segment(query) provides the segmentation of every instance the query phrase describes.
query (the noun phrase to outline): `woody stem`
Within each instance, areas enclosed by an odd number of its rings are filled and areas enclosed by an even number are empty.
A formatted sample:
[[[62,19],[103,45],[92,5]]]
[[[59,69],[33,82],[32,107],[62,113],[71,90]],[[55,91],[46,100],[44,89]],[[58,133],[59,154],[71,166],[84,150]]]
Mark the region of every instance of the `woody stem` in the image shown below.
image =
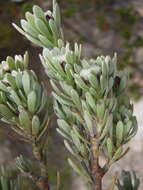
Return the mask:
[[[38,187],[42,190],[50,190],[49,182],[48,178],[47,165],[46,161],[44,159],[41,151],[37,145],[35,144],[37,143],[33,143],[32,145],[33,149],[33,153],[35,157],[39,162],[40,163],[41,173],[40,180],[38,181],[37,182]]]
[[[102,179],[104,175],[103,169],[100,167],[99,162],[99,144],[97,139],[95,138],[91,138],[91,143],[92,157],[93,157],[91,165],[93,179],[94,181],[94,185],[93,189],[96,190],[102,190]]]

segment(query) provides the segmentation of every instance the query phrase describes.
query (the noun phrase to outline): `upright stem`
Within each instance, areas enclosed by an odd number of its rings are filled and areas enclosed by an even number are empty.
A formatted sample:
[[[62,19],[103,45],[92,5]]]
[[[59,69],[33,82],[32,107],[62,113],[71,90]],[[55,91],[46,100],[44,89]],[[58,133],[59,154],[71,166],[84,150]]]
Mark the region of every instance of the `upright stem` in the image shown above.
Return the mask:
[[[104,175],[103,169],[99,166],[99,146],[98,142],[96,138],[91,138],[91,142],[92,146],[91,145],[92,155],[93,157],[91,165],[92,167],[92,174],[94,181],[94,185],[93,189],[96,190],[102,190],[102,179]]]
[[[37,147],[36,143],[33,143],[33,153],[36,159],[39,161],[41,170],[41,174],[40,178],[37,182],[38,187],[42,190],[50,190],[49,182],[48,178],[47,165],[38,146]]]

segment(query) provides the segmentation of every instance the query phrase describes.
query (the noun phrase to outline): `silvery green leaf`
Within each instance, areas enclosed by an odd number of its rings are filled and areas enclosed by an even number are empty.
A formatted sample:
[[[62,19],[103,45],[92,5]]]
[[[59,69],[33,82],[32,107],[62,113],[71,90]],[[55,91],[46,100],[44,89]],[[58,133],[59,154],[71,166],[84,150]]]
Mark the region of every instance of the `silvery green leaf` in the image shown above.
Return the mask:
[[[133,125],[131,121],[129,120],[126,124],[124,128],[124,136],[127,136],[132,128],[132,124]]]
[[[78,108],[80,111],[81,109],[81,103],[80,98],[77,92],[75,92],[77,91],[73,89],[69,92],[71,93],[71,98],[74,103]]]
[[[43,57],[46,58],[47,56],[48,60],[51,60],[52,58],[51,54],[52,56],[52,53],[50,53],[54,51],[51,51],[47,48],[44,48],[43,51]]]
[[[101,64],[102,70],[102,74],[105,76],[109,75],[108,74],[109,67],[107,62],[102,62]]]
[[[67,84],[66,82],[62,81],[59,82],[64,92],[65,93],[69,96],[71,96],[71,90],[74,88],[72,86]],[[59,94],[58,91],[57,93]]]
[[[76,57],[77,61],[76,59],[77,63],[78,63],[80,59],[81,53],[81,43],[78,47],[78,44],[76,42],[74,45],[74,53]]]
[[[108,88],[108,92],[112,89],[114,82],[114,81],[113,77],[110,77],[109,80]]]
[[[57,101],[55,101],[54,106],[54,108],[55,112],[58,117],[58,118],[63,119],[65,119],[65,114],[62,109],[61,106],[62,105],[59,105]]]
[[[107,85],[107,80],[102,74],[100,77],[100,82],[101,90],[103,93],[106,89]]]
[[[36,18],[42,19],[42,20],[46,21],[46,18],[44,13],[40,7],[36,5],[34,5],[33,8],[33,12]]]
[[[59,40],[58,39],[60,36],[59,35],[57,26],[54,20],[52,19],[49,20],[49,25],[55,40]],[[55,45],[57,45],[56,43]]]
[[[32,119],[32,135],[37,135],[39,133],[40,129],[40,121],[38,116],[36,115],[34,115]]]
[[[94,136],[93,127],[92,118],[88,111],[85,110],[84,113],[84,119],[87,127],[91,136]]]
[[[54,93],[52,93],[55,99],[59,101],[58,102],[68,106],[75,107],[75,105],[71,103],[72,102],[60,96],[53,92]]]
[[[56,94],[61,97],[61,98],[69,101],[70,103],[72,101],[69,96],[70,95],[67,95],[64,91],[64,89],[63,91],[59,86],[59,90],[61,90],[59,93]],[[61,86],[62,88],[64,83],[60,81],[59,83]],[[74,105],[74,104],[73,103],[73,105]]]
[[[82,172],[80,167],[78,166],[69,158],[68,161],[69,165],[71,166],[74,171],[80,175],[83,175],[83,172]]]
[[[84,111],[85,110],[90,112],[90,109],[88,105],[85,100],[81,100],[82,106],[82,110]]]
[[[122,143],[124,136],[124,127],[122,121],[118,121],[116,128],[116,136],[117,146],[118,146]]]
[[[7,101],[5,102],[9,108],[9,110],[10,108],[12,112],[13,110],[13,114],[14,112],[17,116],[17,105],[14,104],[14,102]]]
[[[123,151],[123,147],[119,147],[114,154],[110,162],[109,163],[110,165],[116,161],[120,158]]]
[[[18,88],[22,88],[22,73],[18,72],[16,75],[15,80],[17,87]]]
[[[132,119],[133,124],[135,132],[136,131],[137,132],[138,127],[137,120],[136,116],[133,116]]]
[[[16,68],[15,67],[15,63],[14,59],[10,56],[8,56],[6,60],[6,62],[7,62],[9,67],[11,70],[15,70]]]
[[[62,136],[70,141],[71,141],[71,137],[58,128],[56,128],[57,132]]]
[[[71,145],[69,144],[67,140],[64,140],[64,142],[65,146],[70,153],[75,156],[76,156],[77,151],[76,153],[75,149],[74,151]]]
[[[37,101],[37,97],[35,91],[31,91],[28,95],[27,100],[28,110],[32,113],[33,113],[37,110],[35,109],[36,107]]]
[[[29,94],[31,86],[30,81],[30,76],[28,72],[26,71],[24,71],[24,73],[22,77],[22,82],[24,91],[26,94],[27,96]]]
[[[57,26],[60,27],[61,25],[61,20],[60,9],[57,3],[56,3],[54,7],[53,8],[53,16]]]
[[[127,109],[125,115],[130,118],[131,118],[133,113],[132,109]]]
[[[16,158],[16,167],[23,173],[28,173],[33,172],[33,164],[31,160],[29,160],[21,155],[20,156]]]
[[[64,47],[64,41],[62,39],[58,39],[58,47],[60,48]]]
[[[41,116],[41,118],[40,118],[42,123],[41,123],[41,129],[44,129],[45,127],[48,127],[49,124],[50,118],[49,118],[49,112],[48,109],[43,113],[43,115]],[[41,118],[42,118],[42,119]]]
[[[35,81],[33,85],[33,89],[35,92],[37,97],[36,110],[40,108],[41,104],[42,94],[44,90],[40,84],[41,83],[36,82]]]
[[[23,35],[26,36],[26,32],[20,28],[20,27],[13,23],[12,22],[13,27],[19,32]]]
[[[72,115],[73,111],[72,113],[70,107],[63,105],[62,104],[62,109],[64,112],[65,116],[65,120],[69,122],[70,123],[74,123],[76,119],[73,115],[73,113]]]
[[[136,122],[136,117],[134,115],[133,119],[132,123],[133,121],[133,126],[132,131],[131,129],[129,135],[126,139],[126,141],[127,143],[130,139],[136,135],[138,128],[138,126]]]
[[[73,125],[73,129],[75,134],[79,137],[79,139],[87,144],[89,144],[88,140],[84,137],[85,136],[79,133],[82,131],[79,130],[77,125]]]
[[[47,101],[47,91],[45,90],[43,90],[42,95],[42,97],[40,101],[40,106],[37,113],[43,112],[42,111],[46,105]]]
[[[39,34],[37,36],[37,38],[40,33],[41,34],[46,37],[50,40],[52,40],[52,37],[50,32],[43,20],[39,19],[40,18],[35,18],[34,22],[35,20],[35,25],[37,29],[39,32]]]
[[[22,101],[21,100],[16,92],[17,91],[11,90],[10,92],[10,96],[14,102],[18,105],[23,105]]]
[[[113,116],[111,113],[108,118],[104,127],[100,136],[100,140],[101,140],[109,133],[109,129],[112,130],[113,122]]]
[[[57,86],[56,81],[54,80],[50,80],[50,83],[53,89],[57,94],[61,94],[61,92]]]
[[[109,56],[105,56],[105,63],[108,64],[111,62],[111,57]]]
[[[98,89],[99,87],[99,83],[97,77],[93,74],[91,73],[88,78],[89,78],[89,82],[90,82],[93,88]]]
[[[49,39],[42,35],[38,35],[39,40],[40,40],[44,47],[51,48],[55,47],[54,46],[54,45]]]
[[[29,24],[26,20],[22,19],[21,21],[21,25],[24,31],[31,35],[33,37],[37,38],[39,33],[38,32],[38,31]]]
[[[52,2],[53,6],[53,12],[57,3],[57,0],[53,0]]]
[[[5,103],[7,100],[7,98],[5,92],[1,91],[0,92],[0,101],[1,103]]]
[[[110,114],[108,107],[105,111],[104,116],[102,121],[103,127],[105,125],[108,118]]]
[[[37,39],[27,34],[25,34],[25,36],[28,40],[37,45],[41,47],[44,47],[44,45]]]
[[[112,62],[110,62],[110,74],[113,74],[114,77],[117,71],[117,54],[115,53],[112,59]]]
[[[88,91],[89,89],[89,88],[81,78],[78,74],[74,74],[75,81],[78,86],[84,90]]]
[[[80,65],[76,64],[74,64],[74,71],[78,74],[79,74],[82,68]]]
[[[123,75],[120,82],[119,91],[121,92],[126,88],[127,82],[127,76]]]
[[[44,57],[46,61],[46,63],[48,67],[48,69],[52,71],[54,74],[54,78],[55,76],[55,72],[57,75],[57,69],[56,69],[54,64],[52,64],[52,63],[49,59],[47,55],[46,57]]]
[[[11,74],[7,73],[6,76],[6,78],[9,83],[13,89],[16,89],[17,87],[15,80],[15,79]]]
[[[71,134],[72,141],[76,147],[78,151],[79,150],[80,152],[80,149],[81,143],[79,138],[75,132],[74,130],[71,130],[70,134]]]
[[[4,92],[8,92],[6,85],[4,85],[0,80],[0,90],[2,90]]]
[[[57,122],[60,129],[62,129],[62,131],[63,131],[67,134],[69,135],[71,131],[71,127],[70,126],[65,120],[59,119],[58,118]]]
[[[23,70],[24,68],[23,60],[21,61],[19,60],[15,60],[15,64],[17,72],[19,70]]]
[[[77,118],[75,119],[81,123],[81,124],[85,122],[84,121],[81,116],[77,113],[75,112],[71,112],[74,118]]]
[[[66,55],[66,61],[69,65],[73,65],[74,64],[73,57],[73,52],[68,49],[66,52],[65,57]]]
[[[109,153],[113,153],[114,151],[114,145],[111,139],[111,138],[108,137],[107,140],[107,149]]]
[[[96,104],[96,110],[97,116],[100,120],[101,119],[104,117],[105,109],[105,105],[104,101],[101,103]]]
[[[24,110],[24,107],[21,105],[18,106],[18,111],[20,112]]]
[[[109,100],[109,103],[107,107],[109,108],[107,109],[113,112],[116,107],[117,103],[117,101],[114,97],[107,100]]]
[[[28,69],[29,61],[29,55],[27,51],[26,51],[24,55],[23,60],[24,68],[27,69]]]
[[[71,85],[73,80],[74,80],[72,74],[72,66],[70,64],[66,64],[65,67],[65,69],[67,81],[71,81],[70,82]]]
[[[26,12],[25,15],[25,17],[30,25],[33,27],[35,27],[35,21],[34,23],[35,20],[34,15],[29,12]]]
[[[89,91],[94,98],[99,99],[100,99],[100,95],[99,91],[94,89],[95,88],[90,87],[89,90]]]
[[[33,70],[30,70],[29,73],[31,81],[32,84],[33,82],[33,84],[38,81],[38,77],[37,76]]]
[[[19,118],[20,123],[23,129],[24,130],[29,133],[31,134],[32,130],[31,132],[31,126],[32,128],[30,118],[29,119],[29,115],[24,109],[20,111]]]
[[[21,89],[18,90],[18,95],[21,101],[24,106],[27,106],[27,99],[25,95]]]
[[[54,66],[56,70],[56,72],[64,78],[66,77],[65,71],[63,69],[60,62],[59,61],[55,59],[54,62],[51,62]]]
[[[6,105],[2,104],[0,104],[0,114],[5,118],[8,120],[11,120],[14,116],[15,118],[15,115]]]
[[[9,125],[13,125],[13,122],[10,121],[3,117],[0,119],[0,120],[5,123]]]

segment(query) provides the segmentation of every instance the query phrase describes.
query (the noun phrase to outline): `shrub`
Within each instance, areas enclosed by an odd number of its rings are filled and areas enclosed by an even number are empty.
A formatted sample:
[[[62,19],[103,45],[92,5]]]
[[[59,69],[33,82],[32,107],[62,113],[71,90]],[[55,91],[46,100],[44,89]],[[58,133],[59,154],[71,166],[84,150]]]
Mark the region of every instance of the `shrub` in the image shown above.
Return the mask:
[[[39,164],[36,171],[34,169],[34,163],[30,160],[22,156],[17,159],[16,164],[19,170],[31,178],[38,188],[44,190],[48,190],[52,187],[50,187],[47,158],[47,150],[44,148],[47,142],[48,128],[52,119],[53,110],[51,104],[53,103],[54,111],[58,118],[57,122],[58,124],[57,132],[63,136],[65,145],[71,154],[71,158],[68,159],[69,164],[77,173],[83,177],[89,189],[102,190],[102,179],[105,174],[109,170],[110,166],[120,159],[127,153],[129,149],[123,146],[137,133],[137,125],[136,118],[133,114],[133,106],[131,103],[126,91],[127,87],[128,73],[118,71],[117,66],[117,55],[115,54],[112,59],[110,56],[100,56],[95,59],[84,59],[81,55],[82,47],[76,43],[73,45],[65,41],[61,25],[61,20],[60,11],[57,2],[53,0],[53,11],[43,12],[39,6],[33,6],[33,13],[27,12],[25,15],[26,19],[21,20],[21,27],[14,24],[12,25],[29,40],[33,43],[43,48],[40,58],[53,89],[52,96],[49,96],[43,86],[39,81],[34,71],[30,70],[28,66],[28,52],[23,56],[7,57],[7,59],[1,63],[0,99],[0,108],[1,120],[9,124],[13,130],[24,138],[33,148],[33,153]],[[118,180],[114,181],[113,188],[123,189],[126,185],[127,181],[131,186],[132,180],[129,173],[126,173],[130,180],[123,179],[123,184]],[[1,180],[2,185],[2,189],[12,189],[8,181]],[[139,183],[137,178],[133,177],[137,185],[133,186],[132,189],[137,189]],[[100,164],[100,157],[105,157],[105,161],[103,165]]]

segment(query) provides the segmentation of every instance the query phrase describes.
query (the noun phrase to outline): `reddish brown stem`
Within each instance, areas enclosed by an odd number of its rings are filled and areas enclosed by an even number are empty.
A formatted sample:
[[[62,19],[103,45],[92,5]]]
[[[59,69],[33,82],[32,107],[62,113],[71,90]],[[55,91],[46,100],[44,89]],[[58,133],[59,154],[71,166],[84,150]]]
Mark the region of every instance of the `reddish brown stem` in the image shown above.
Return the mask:
[[[38,179],[36,184],[37,184],[40,189],[41,190],[50,190],[49,182],[48,178],[47,165],[44,159],[43,158],[43,157],[40,150],[39,149],[36,145],[37,144],[33,144],[33,153],[36,159],[39,161],[41,170],[41,175],[39,179]]]
[[[96,190],[102,190],[102,179],[104,175],[103,169],[100,167],[99,162],[99,146],[98,142],[96,138],[91,138],[91,140],[92,148],[91,146],[92,151],[92,155],[93,157],[91,165],[92,167],[92,174],[94,181],[94,185],[93,189]]]
[[[47,177],[40,177],[42,178],[38,180],[37,183],[37,184],[40,189],[41,190],[50,190],[48,179]]]

